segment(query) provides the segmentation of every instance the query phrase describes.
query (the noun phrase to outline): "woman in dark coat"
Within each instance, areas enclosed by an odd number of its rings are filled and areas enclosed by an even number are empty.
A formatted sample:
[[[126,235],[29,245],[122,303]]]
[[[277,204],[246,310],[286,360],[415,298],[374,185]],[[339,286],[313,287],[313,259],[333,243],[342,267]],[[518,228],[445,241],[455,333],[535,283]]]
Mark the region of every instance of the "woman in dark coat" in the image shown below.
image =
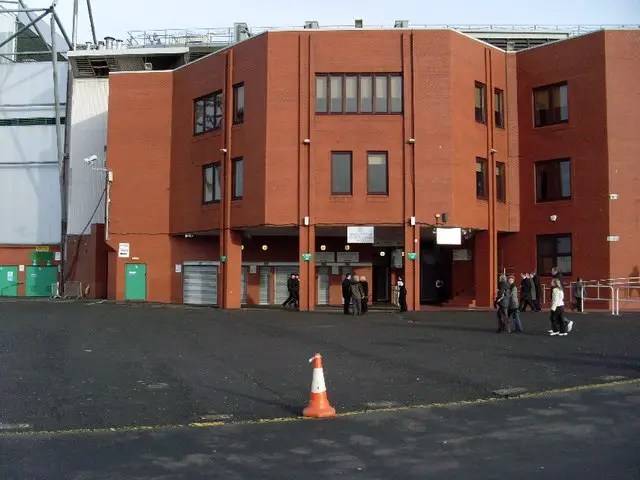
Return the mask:
[[[344,314],[348,315],[350,313],[351,293],[351,274],[346,274],[344,279],[342,283],[342,288],[343,304]]]
[[[368,310],[368,304],[369,288],[368,283],[365,276],[360,276],[360,283],[362,290],[363,294],[362,303],[362,313],[366,313]]]

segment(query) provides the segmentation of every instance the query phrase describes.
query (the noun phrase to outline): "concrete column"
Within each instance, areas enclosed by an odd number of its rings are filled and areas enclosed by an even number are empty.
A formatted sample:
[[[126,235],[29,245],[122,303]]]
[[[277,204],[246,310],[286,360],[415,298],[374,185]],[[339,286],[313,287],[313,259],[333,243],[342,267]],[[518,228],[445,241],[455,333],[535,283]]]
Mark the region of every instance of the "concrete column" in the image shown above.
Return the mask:
[[[480,231],[475,235],[474,250],[475,290],[476,294],[476,305],[480,307],[488,307],[492,306],[495,293],[495,287],[497,280],[497,264],[495,255],[496,245],[496,237],[488,231]]]
[[[405,253],[404,262],[404,279],[407,290],[407,311],[420,311],[420,225],[412,226],[408,225],[404,227],[404,249]],[[410,259],[410,253],[416,253],[415,261]]]
[[[300,264],[299,274],[300,276],[300,302],[299,306],[301,311],[310,311],[315,309],[316,297],[315,257],[314,259],[315,247],[315,226],[312,225],[308,226],[299,226],[299,254],[298,256]],[[311,253],[311,260],[305,261],[302,255],[307,253]]]
[[[236,309],[241,307],[241,293],[242,243],[242,233],[238,231],[227,230],[222,234],[226,237],[224,241],[226,247],[225,252],[226,259],[220,263],[220,272],[218,286],[221,291],[219,295],[221,308],[230,309]]]

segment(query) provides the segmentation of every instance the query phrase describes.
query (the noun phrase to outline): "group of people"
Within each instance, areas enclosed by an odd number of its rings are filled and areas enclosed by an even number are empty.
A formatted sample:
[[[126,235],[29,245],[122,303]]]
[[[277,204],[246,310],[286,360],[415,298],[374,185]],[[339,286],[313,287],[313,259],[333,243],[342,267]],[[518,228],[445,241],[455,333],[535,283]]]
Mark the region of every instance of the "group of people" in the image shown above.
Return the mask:
[[[365,276],[346,274],[342,283],[343,309],[345,314],[362,315],[368,311],[369,289],[368,281]]]
[[[299,298],[300,284],[299,275],[293,272],[287,280],[287,285],[288,295],[287,299],[283,302],[282,307],[286,309],[290,308],[295,310],[299,310]]]
[[[497,333],[523,333],[523,328],[520,313],[526,311],[527,305],[533,311],[537,312],[541,311],[541,300],[542,289],[538,275],[534,272],[521,274],[520,297],[514,276],[500,275],[498,289],[494,304],[497,310],[498,324]],[[550,319],[551,329],[547,332],[552,336],[565,336],[573,329],[573,322],[566,318],[564,310],[564,290],[560,273],[557,268],[552,268]],[[580,293],[576,303],[582,304],[581,299],[583,290],[581,280],[578,279],[579,288],[575,289]]]

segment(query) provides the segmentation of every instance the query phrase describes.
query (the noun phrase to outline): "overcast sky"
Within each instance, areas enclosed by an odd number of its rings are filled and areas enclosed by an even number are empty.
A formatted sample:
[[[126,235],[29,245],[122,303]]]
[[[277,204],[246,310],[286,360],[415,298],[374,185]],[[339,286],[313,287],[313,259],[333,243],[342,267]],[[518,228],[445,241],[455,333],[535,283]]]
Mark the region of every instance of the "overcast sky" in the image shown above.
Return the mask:
[[[483,1],[459,0],[240,0],[233,1],[209,0],[91,0],[98,38],[110,35],[125,39],[129,30],[231,26],[234,22],[243,21],[252,26],[300,26],[307,20],[318,20],[321,25],[350,25],[355,18],[362,18],[366,25],[393,25],[394,19],[406,19],[415,24],[581,24],[640,24],[640,0],[487,0]],[[80,0],[79,41],[90,40],[90,33],[85,0]],[[58,10],[70,35],[73,0],[58,0]],[[25,0],[30,7],[49,6],[52,0]]]

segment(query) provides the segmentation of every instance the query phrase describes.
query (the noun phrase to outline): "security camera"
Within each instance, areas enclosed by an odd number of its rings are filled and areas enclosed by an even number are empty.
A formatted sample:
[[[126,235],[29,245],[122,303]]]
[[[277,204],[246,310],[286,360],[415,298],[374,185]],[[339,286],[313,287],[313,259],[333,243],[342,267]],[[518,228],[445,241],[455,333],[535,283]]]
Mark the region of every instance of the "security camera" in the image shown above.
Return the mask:
[[[98,158],[97,155],[94,154],[86,158],[84,158],[84,162],[88,165],[90,165],[96,162]]]

